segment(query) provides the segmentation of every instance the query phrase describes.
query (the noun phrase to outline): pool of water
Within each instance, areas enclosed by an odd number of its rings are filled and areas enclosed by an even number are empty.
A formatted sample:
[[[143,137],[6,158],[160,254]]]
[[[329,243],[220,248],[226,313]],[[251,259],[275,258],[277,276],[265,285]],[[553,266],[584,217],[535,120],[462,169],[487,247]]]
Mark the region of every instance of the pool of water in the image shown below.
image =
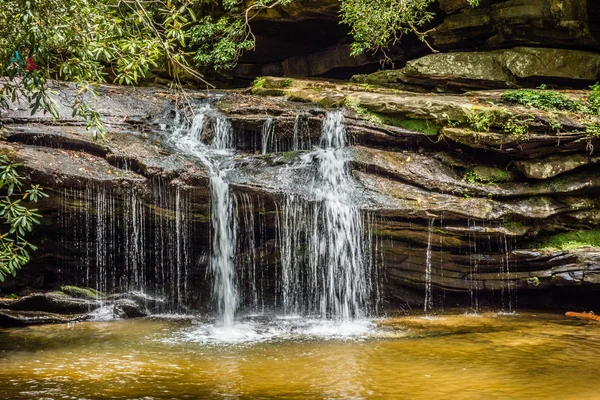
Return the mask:
[[[190,318],[157,318],[103,322],[91,322],[0,330],[0,398],[5,399],[403,399],[417,400],[426,399],[598,399],[600,393],[600,324],[572,319],[553,314],[522,312],[516,315],[450,315],[431,318],[401,317],[341,325],[294,318],[248,318],[231,330],[218,329]]]

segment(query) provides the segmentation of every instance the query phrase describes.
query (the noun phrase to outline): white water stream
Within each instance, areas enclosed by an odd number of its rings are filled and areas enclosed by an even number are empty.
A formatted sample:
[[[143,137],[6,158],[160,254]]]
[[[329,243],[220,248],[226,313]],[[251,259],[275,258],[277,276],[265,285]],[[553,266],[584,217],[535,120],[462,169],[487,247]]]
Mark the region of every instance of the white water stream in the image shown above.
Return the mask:
[[[286,195],[279,219],[279,246],[281,254],[281,291],[284,313],[293,317],[297,315],[317,317],[316,322],[302,329],[339,333],[364,332],[366,324],[362,321],[355,327],[351,321],[359,320],[370,314],[370,270],[368,242],[363,232],[363,218],[358,207],[352,204],[350,199],[351,177],[347,168],[346,135],[341,111],[327,113],[324,119],[321,138],[318,148],[304,156],[301,163],[313,165],[313,175],[307,199]],[[210,177],[212,241],[211,270],[214,282],[213,297],[217,311],[217,325],[205,325],[200,329],[199,340],[209,340],[244,341],[256,334],[253,322],[234,323],[240,300],[235,264],[238,229],[235,198],[230,192],[227,174],[230,170],[234,154],[231,124],[221,116],[216,116],[207,106],[198,112],[191,124],[184,124],[173,133],[173,143],[183,153],[196,157],[207,167]],[[263,130],[262,153],[266,153],[274,142],[272,120],[268,120]],[[212,143],[210,147],[202,143],[203,129],[209,122],[212,133]],[[327,319],[338,322],[335,329]],[[271,330],[263,328],[266,335]]]

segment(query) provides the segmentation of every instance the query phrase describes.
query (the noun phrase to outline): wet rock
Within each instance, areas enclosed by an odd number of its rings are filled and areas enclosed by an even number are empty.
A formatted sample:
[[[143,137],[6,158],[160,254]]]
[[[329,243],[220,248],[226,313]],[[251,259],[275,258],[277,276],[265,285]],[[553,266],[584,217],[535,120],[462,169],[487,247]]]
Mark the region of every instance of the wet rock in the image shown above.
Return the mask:
[[[124,298],[114,301],[114,308],[113,313],[116,318],[124,319],[144,317],[149,315],[146,309],[137,302],[133,300]]]
[[[577,132],[563,132],[556,134],[532,134],[526,137],[519,137],[496,132],[475,132],[469,129],[459,128],[442,128],[442,134],[447,140],[476,149],[481,149],[494,152],[508,156],[525,159],[549,156],[557,152],[564,153],[578,152],[583,155],[589,147],[590,142],[594,144],[600,144],[600,140],[596,138],[589,138]]]
[[[79,314],[91,311],[101,306],[101,302],[99,301],[68,297],[66,294],[54,292],[48,293],[39,293],[26,296],[2,305],[5,308],[15,311],[36,311],[60,314]]]
[[[138,309],[143,310],[148,310],[152,312],[157,312],[163,308],[167,305],[165,300],[157,297],[151,296],[147,294],[138,292],[129,292],[127,293],[115,294],[108,296],[108,299],[115,302],[117,306],[121,300],[127,307],[127,304],[132,304],[132,302],[136,304]]]
[[[102,293],[94,289],[90,288],[81,288],[81,287],[65,285],[66,286],[61,286],[60,291],[71,297],[76,298],[91,300],[97,300],[105,296]]]
[[[34,325],[67,323],[81,321],[82,321],[88,318],[84,315],[69,315],[67,316],[48,312],[38,311],[19,311],[3,309],[0,309],[0,327],[6,328],[9,327],[14,327]]]

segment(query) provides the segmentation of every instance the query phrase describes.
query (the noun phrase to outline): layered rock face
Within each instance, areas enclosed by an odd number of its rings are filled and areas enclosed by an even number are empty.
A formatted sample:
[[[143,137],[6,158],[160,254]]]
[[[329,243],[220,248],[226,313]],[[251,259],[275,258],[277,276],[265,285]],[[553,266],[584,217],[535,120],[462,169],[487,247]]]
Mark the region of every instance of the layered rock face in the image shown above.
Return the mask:
[[[502,81],[509,86],[534,86],[545,83],[584,85],[598,76],[597,54],[577,55],[571,50],[577,50],[596,53],[600,51],[600,9],[593,0],[482,0],[477,8],[471,7],[466,0],[439,0],[431,8],[437,14],[428,39],[434,48],[444,53],[460,53],[435,55],[410,63],[401,82],[412,84],[428,75],[444,75],[446,81],[466,80],[465,88],[503,88]],[[244,54],[232,76],[252,79],[257,76],[278,76],[297,77],[322,76],[347,79],[353,74],[376,72],[379,68],[379,55],[366,55],[355,57],[349,56],[349,28],[339,24],[337,1],[304,2],[299,1],[284,9],[270,9],[254,18],[252,25],[257,36],[257,50]],[[400,43],[390,47],[388,53],[397,67],[431,53],[424,44],[410,35],[405,35]],[[397,77],[389,77],[389,83],[398,82]],[[514,49],[513,51],[493,52],[504,49]],[[597,76],[589,78],[589,70]],[[480,68],[479,73],[468,68]],[[468,85],[475,81],[479,81],[478,85]],[[588,68],[584,74],[582,68]]]
[[[473,309],[486,305],[503,308],[591,306],[599,298],[600,255],[597,249],[556,250],[543,243],[560,232],[583,231],[599,226],[600,210],[597,194],[600,184],[593,149],[600,145],[599,138],[587,135],[581,122],[568,113],[558,115],[506,104],[503,118],[492,121],[488,132],[474,132],[472,119],[496,109],[490,103],[501,103],[500,92],[474,92],[464,95],[420,94],[389,89],[309,81],[284,82],[271,78],[253,92],[269,97],[229,93],[217,98],[197,98],[190,103],[196,110],[210,104],[214,112],[202,120],[204,140],[209,144],[218,134],[218,121],[229,121],[237,154],[233,160],[230,186],[237,223],[236,268],[242,306],[278,305],[282,267],[282,230],[287,192],[297,190],[296,184],[282,185],[286,176],[302,175],[303,157],[319,139],[326,107],[345,105],[344,123],[352,145],[350,167],[361,201],[354,204],[363,211],[374,262],[382,275],[372,284],[382,290],[379,297],[390,307],[422,306],[427,299],[432,310],[461,305]],[[39,205],[44,215],[44,224],[36,229],[35,241],[41,245],[30,264],[13,280],[5,282],[4,290],[14,291],[25,286],[52,288],[58,285],[75,284],[115,292],[142,290],[167,299],[168,310],[203,309],[210,307],[212,280],[208,270],[213,252],[210,178],[205,164],[175,149],[170,141],[185,114],[169,94],[154,91],[104,87],[98,105],[110,131],[105,142],[93,142],[80,121],[71,119],[66,106],[58,122],[40,115],[31,117],[23,105],[9,111],[4,118],[7,141],[1,143],[2,154],[22,164],[25,177],[46,187],[51,196]],[[63,87],[65,106],[73,89]],[[528,128],[507,133],[510,124]]]
[[[440,7],[448,14],[431,36],[436,47],[443,50],[490,50],[518,46],[528,46],[588,50],[600,50],[600,12],[595,2],[591,0],[519,0],[503,1],[485,0],[481,2],[479,7],[473,8],[466,1],[440,0]]]

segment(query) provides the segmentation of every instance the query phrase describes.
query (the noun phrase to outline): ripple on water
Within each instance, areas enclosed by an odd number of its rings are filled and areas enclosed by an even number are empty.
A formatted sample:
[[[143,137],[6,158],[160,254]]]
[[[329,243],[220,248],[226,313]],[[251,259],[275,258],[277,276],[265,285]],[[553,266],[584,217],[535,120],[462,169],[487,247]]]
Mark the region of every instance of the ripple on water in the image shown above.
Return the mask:
[[[160,341],[168,343],[176,343],[185,342],[224,345],[249,344],[288,340],[364,340],[375,334],[378,329],[376,324],[371,320],[362,320],[342,321],[315,319],[308,319],[295,316],[286,316],[270,319],[258,318],[236,322],[233,327],[225,327],[212,324],[199,322],[190,327],[182,329],[169,337],[160,339]]]

